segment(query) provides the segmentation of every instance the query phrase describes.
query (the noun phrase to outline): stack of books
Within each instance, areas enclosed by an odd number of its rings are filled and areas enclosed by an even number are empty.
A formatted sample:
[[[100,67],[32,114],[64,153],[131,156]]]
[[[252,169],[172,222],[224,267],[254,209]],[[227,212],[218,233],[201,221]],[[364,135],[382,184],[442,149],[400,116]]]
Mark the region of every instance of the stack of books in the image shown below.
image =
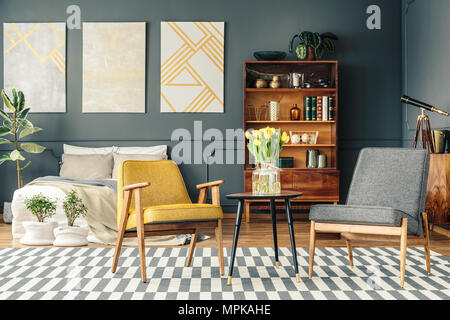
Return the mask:
[[[304,96],[303,113],[303,117],[304,121],[331,121],[335,120],[335,102],[336,100],[334,96]]]

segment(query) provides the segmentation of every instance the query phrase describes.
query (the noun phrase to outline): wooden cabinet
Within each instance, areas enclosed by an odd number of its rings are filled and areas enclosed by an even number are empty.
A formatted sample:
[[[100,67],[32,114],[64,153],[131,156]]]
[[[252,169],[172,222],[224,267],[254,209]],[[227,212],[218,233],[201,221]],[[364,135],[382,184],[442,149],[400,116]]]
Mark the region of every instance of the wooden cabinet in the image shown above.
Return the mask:
[[[244,130],[259,129],[269,126],[286,131],[289,135],[289,131],[304,132],[319,131],[317,144],[313,145],[291,143],[284,145],[280,157],[294,157],[294,168],[282,169],[281,176],[281,188],[285,190],[297,190],[302,192],[303,196],[294,200],[294,202],[315,203],[339,203],[339,175],[337,155],[338,143],[338,138],[337,134],[339,114],[338,93],[338,61],[245,61],[244,66],[244,75],[243,124]],[[333,97],[335,102],[333,119],[327,120],[306,121],[304,114],[305,108],[303,99],[307,97]],[[315,78],[314,88],[290,88],[288,75],[292,73],[300,73],[305,75],[305,79],[309,79],[313,73]],[[320,169],[311,169],[306,167],[308,149],[317,150],[327,158],[327,167]],[[246,164],[244,168],[244,188],[246,192],[252,191],[252,169],[248,149],[245,153]],[[277,121],[270,121],[270,110],[256,114],[255,110],[267,106],[269,101],[276,101],[280,102],[279,117]],[[279,76],[281,80],[281,88],[255,88],[256,79],[263,79],[269,82],[273,76]],[[290,110],[295,103],[301,110],[301,120],[290,120]],[[318,78],[329,78],[329,87],[325,88],[317,86]],[[249,203],[245,205],[245,215],[249,222]]]
[[[450,154],[431,154],[429,175],[427,189],[426,210],[430,223],[435,224],[450,224]]]

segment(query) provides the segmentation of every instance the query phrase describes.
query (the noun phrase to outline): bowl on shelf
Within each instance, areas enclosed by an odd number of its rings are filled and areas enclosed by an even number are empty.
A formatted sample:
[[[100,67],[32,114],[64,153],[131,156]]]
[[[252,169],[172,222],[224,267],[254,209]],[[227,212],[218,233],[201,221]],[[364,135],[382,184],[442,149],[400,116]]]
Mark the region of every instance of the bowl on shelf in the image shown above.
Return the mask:
[[[256,51],[258,52],[254,52],[254,57],[259,61],[263,60],[264,61],[279,61],[285,59],[286,55],[286,53],[281,51]]]

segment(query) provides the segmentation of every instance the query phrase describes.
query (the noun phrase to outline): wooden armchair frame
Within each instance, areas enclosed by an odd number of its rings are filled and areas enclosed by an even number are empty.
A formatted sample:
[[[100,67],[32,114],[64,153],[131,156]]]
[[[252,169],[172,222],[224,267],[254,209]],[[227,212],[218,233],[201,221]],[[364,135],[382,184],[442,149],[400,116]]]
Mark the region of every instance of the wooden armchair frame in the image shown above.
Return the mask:
[[[141,276],[142,282],[146,283],[146,267],[145,244],[144,238],[147,236],[167,235],[192,233],[190,245],[186,262],[186,266],[190,266],[198,235],[199,229],[202,228],[215,227],[216,238],[220,270],[220,274],[224,275],[223,237],[222,236],[222,220],[212,221],[187,222],[179,223],[150,224],[144,225],[144,216],[142,200],[142,189],[149,186],[150,182],[144,182],[123,187],[124,203],[115,251],[112,268],[112,272],[115,273],[117,266],[124,237],[137,237],[139,250]],[[216,205],[220,205],[220,193],[219,186],[224,183],[223,179],[218,181],[196,185],[197,189],[200,189],[198,203],[202,204],[206,203],[207,194],[208,188],[211,188],[212,194],[212,204]],[[130,206],[133,193],[135,197],[136,219],[137,224],[136,231],[126,232],[126,226],[128,221]]]
[[[319,222],[311,221],[309,256],[309,279],[312,278],[314,259],[315,244],[316,238],[316,233],[340,233],[343,239],[345,239],[348,251],[348,255],[351,269],[353,266],[353,258],[351,241],[378,241],[389,242],[394,241],[396,242],[400,240],[400,284],[403,289],[404,285],[406,260],[407,240],[407,218],[402,218],[401,227],[381,226],[358,224],[351,224]],[[423,238],[418,238],[422,240],[425,251],[426,265],[428,274],[431,274],[430,257],[430,251],[429,228],[428,224],[427,213],[423,211],[422,215],[423,227]]]

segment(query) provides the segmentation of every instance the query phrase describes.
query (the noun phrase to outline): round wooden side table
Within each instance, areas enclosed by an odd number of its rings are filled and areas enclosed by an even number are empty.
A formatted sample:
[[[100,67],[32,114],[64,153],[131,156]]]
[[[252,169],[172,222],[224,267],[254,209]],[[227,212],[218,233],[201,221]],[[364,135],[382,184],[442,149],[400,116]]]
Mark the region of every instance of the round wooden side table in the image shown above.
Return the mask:
[[[279,266],[276,221],[275,200],[284,200],[286,207],[286,211],[287,219],[290,235],[293,260],[297,283],[300,281],[295,241],[295,237],[293,227],[293,222],[291,208],[290,199],[302,196],[302,192],[292,191],[281,191],[280,193],[274,194],[254,194],[251,192],[232,194],[227,195],[227,199],[234,199],[239,201],[238,206],[235,227],[232,250],[232,253],[229,268],[228,285],[231,284],[232,275],[236,251],[243,211],[244,203],[247,200],[270,200],[270,211],[272,219],[273,235],[275,255],[275,264],[277,269]]]

